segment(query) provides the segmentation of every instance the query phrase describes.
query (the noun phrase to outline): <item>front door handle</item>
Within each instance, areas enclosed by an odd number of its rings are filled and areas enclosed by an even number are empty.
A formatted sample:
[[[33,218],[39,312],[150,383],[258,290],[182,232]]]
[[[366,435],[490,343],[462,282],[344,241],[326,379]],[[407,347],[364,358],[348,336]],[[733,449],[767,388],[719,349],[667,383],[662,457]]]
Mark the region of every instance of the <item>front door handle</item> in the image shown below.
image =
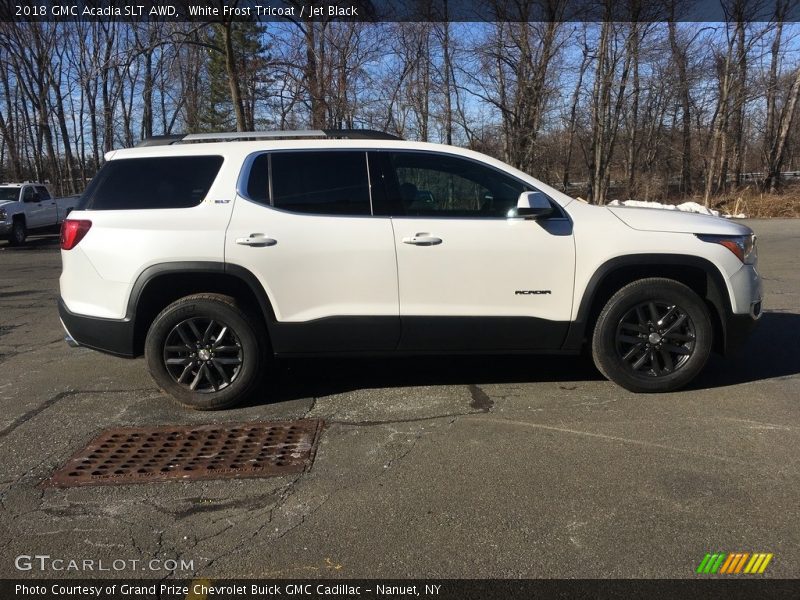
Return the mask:
[[[273,239],[262,233],[253,233],[248,236],[234,240],[236,244],[257,247],[273,246],[277,244],[277,240]]]
[[[406,237],[402,238],[402,242],[406,244],[421,246],[430,246],[437,245],[442,243],[442,239],[430,235],[428,232],[415,233],[413,237]]]

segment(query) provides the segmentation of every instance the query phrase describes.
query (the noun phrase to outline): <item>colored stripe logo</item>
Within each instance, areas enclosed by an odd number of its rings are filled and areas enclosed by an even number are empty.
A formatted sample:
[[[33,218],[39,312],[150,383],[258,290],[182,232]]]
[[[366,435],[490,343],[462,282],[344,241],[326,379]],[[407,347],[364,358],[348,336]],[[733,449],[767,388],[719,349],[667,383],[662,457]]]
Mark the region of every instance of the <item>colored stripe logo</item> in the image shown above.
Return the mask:
[[[763,574],[775,554],[769,553],[748,553],[744,552],[730,553],[716,552],[718,553],[706,553],[703,559],[696,570],[696,574]]]

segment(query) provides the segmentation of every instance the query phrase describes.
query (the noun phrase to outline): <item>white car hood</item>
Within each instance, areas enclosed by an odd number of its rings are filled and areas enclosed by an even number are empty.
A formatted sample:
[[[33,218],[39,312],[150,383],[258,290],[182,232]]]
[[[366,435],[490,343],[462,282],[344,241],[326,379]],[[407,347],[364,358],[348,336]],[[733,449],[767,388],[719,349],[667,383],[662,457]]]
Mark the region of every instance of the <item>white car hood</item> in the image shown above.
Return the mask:
[[[634,229],[644,231],[705,234],[724,235],[748,235],[753,231],[746,226],[723,218],[700,214],[654,208],[626,207],[607,207],[610,211],[624,223]]]
[[[8,204],[10,204],[15,201],[12,201],[0,200],[0,207],[4,206]]]

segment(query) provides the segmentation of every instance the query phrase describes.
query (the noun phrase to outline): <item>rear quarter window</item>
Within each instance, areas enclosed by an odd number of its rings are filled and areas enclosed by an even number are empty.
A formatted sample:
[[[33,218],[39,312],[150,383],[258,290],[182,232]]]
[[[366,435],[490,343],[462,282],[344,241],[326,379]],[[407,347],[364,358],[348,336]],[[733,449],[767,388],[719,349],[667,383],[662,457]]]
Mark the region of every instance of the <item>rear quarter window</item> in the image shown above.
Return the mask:
[[[219,171],[223,161],[222,156],[180,156],[175,157],[137,158],[112,160],[105,164],[92,181],[82,197],[79,208],[90,210],[116,210],[188,208],[199,205],[203,201]]]

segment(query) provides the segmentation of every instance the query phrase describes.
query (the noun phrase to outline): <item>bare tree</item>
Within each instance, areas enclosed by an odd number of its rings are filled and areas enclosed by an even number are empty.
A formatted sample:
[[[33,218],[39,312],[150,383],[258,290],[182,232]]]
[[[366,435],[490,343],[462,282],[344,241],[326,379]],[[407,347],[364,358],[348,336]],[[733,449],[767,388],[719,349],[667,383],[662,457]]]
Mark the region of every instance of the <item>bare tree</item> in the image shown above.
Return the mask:
[[[785,20],[788,12],[797,8],[797,0],[777,0],[775,5],[774,22],[774,34],[770,53],[771,57],[765,92],[766,119],[762,153],[765,166],[764,188],[771,192],[777,192],[781,184],[781,171],[783,164],[787,140],[793,124],[800,86],[800,67],[792,77],[792,84],[787,95],[779,107],[780,85],[780,59],[783,48]]]
[[[589,199],[596,204],[605,204],[610,183],[611,163],[614,153],[632,60],[631,47],[637,34],[637,27],[627,27],[605,20],[601,25],[597,50],[592,99],[592,131],[588,156],[589,178]],[[606,7],[610,14],[610,2]]]

